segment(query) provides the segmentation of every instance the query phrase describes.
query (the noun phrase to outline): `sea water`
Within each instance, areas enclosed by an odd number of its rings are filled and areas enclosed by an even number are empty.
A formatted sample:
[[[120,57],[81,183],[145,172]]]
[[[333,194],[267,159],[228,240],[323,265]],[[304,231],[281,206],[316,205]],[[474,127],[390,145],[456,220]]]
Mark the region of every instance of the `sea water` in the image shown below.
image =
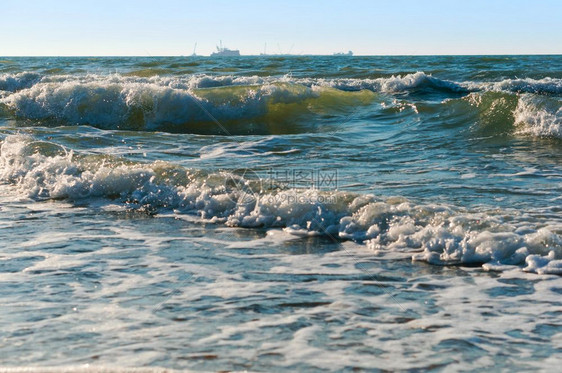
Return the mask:
[[[562,56],[430,56],[424,57],[262,56],[231,58],[180,57],[160,58],[0,58],[0,365],[7,368],[119,370],[131,368],[209,370],[285,371],[400,369],[557,369],[562,349]]]

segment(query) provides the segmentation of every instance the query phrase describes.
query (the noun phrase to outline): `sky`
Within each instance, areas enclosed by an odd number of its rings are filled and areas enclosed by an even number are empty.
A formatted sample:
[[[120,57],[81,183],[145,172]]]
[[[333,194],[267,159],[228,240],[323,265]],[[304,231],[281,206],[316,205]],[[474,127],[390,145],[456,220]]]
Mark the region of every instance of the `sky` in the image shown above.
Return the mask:
[[[191,55],[197,42],[196,54],[209,55],[222,40],[224,46],[240,50],[241,54],[278,53],[307,54],[329,54],[351,50],[356,55],[508,54],[562,54],[562,0],[556,0],[358,0],[336,1],[307,0],[259,1],[254,0],[220,1],[138,0],[134,1],[80,0],[23,0],[15,1],[3,0],[0,4],[0,56],[76,56],[125,55],[146,56],[169,55]]]

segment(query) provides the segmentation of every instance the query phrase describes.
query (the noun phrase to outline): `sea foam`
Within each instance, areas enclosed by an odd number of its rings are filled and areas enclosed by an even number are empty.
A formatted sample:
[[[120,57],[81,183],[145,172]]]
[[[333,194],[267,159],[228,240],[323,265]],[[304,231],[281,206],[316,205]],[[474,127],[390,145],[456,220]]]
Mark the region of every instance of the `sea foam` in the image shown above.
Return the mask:
[[[183,168],[166,162],[134,163],[106,156],[81,155],[50,142],[38,141],[28,135],[10,135],[5,138],[0,147],[0,180],[12,184],[21,194],[31,198],[81,200],[101,198],[153,213],[172,210],[177,214],[195,215],[205,221],[235,227],[250,227],[281,228],[294,235],[316,234],[364,243],[378,255],[388,251],[411,253],[413,259],[442,265],[455,264],[487,264],[487,268],[496,268],[500,265],[527,265],[524,270],[542,273],[560,273],[560,261],[562,257],[562,223],[554,221],[533,220],[515,211],[466,210],[443,205],[417,203],[403,198],[380,199],[372,195],[310,189],[265,189],[259,180],[246,178],[227,172],[211,173]],[[511,215],[510,221],[506,222],[503,215]]]
[[[554,137],[562,139],[562,102],[556,99],[547,100],[538,98],[532,95],[526,94],[519,99],[518,104],[514,112],[515,122],[518,127],[518,133],[527,134],[540,137]]]

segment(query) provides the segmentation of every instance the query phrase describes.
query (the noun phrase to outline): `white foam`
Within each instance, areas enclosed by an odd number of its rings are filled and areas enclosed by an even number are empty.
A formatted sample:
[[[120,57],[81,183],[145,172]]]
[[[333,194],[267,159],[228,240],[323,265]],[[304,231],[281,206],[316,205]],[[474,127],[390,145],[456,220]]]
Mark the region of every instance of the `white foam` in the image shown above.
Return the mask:
[[[389,251],[411,253],[414,260],[421,260],[436,264],[457,264],[522,265],[527,259],[527,271],[557,273],[562,255],[562,225],[560,221],[530,221],[516,212],[472,212],[439,205],[418,205],[400,197],[380,200],[370,195],[360,195],[341,192],[323,192],[313,189],[263,190],[263,186],[255,180],[246,179],[227,173],[207,175],[162,162],[147,164],[125,163],[120,160],[79,155],[50,143],[35,141],[31,136],[11,135],[4,139],[0,148],[0,180],[12,183],[23,195],[34,198],[78,199],[91,198],[118,199],[133,206],[146,208],[150,211],[173,209],[179,214],[194,214],[207,221],[238,227],[286,228],[285,232],[297,236],[321,234],[362,242],[379,254]],[[512,214],[514,220],[510,223],[503,222],[502,214]]]
[[[524,269],[525,271],[538,273],[539,274],[553,274],[562,275],[562,260],[557,258],[555,251],[550,251],[547,256],[534,255],[530,255],[526,257],[525,261],[527,266]]]
[[[508,79],[495,83],[490,84],[489,89],[500,91],[506,91],[522,93],[549,94],[562,94],[562,79],[558,79],[547,77],[542,79],[533,79],[529,78],[523,79]]]
[[[528,94],[521,96],[514,112],[515,123],[518,127],[518,132],[522,134],[527,134],[539,137],[554,137],[562,139],[562,102],[554,99],[547,100],[538,98]]]
[[[295,79],[297,83],[311,86],[315,85],[326,86],[346,91],[353,90],[368,90],[376,92],[394,93],[406,91],[422,87],[427,87],[452,91],[467,91],[464,86],[456,82],[439,79],[420,71],[404,75],[393,75],[390,77],[385,77],[370,79],[351,79],[347,78],[329,79],[313,79],[309,78]]]

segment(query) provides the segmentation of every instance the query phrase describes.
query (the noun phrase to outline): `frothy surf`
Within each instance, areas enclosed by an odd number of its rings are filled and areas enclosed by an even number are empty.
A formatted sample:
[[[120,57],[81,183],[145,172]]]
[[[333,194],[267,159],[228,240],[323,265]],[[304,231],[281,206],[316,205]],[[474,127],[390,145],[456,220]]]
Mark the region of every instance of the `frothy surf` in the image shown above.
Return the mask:
[[[542,100],[530,95],[524,95],[518,101],[517,106],[514,112],[515,122],[519,129],[519,132],[539,137],[554,137],[562,139],[562,102],[558,99]]]
[[[398,197],[383,199],[367,194],[309,189],[281,188],[267,189],[257,178],[249,178],[228,172],[209,172],[187,169],[167,162],[139,163],[109,156],[80,154],[56,144],[37,140],[30,136],[9,134],[2,142],[0,149],[0,181],[13,185],[20,195],[36,199],[61,199],[86,201],[101,198],[109,203],[157,214],[172,210],[179,215],[195,215],[204,221],[235,227],[253,227],[278,228],[294,235],[325,235],[339,239],[361,242],[379,254],[395,251],[409,253],[413,259],[441,265],[482,265],[485,269],[496,270],[515,265],[521,266],[527,272],[562,274],[562,221],[543,218],[510,210],[460,209],[451,206],[421,203]]]

